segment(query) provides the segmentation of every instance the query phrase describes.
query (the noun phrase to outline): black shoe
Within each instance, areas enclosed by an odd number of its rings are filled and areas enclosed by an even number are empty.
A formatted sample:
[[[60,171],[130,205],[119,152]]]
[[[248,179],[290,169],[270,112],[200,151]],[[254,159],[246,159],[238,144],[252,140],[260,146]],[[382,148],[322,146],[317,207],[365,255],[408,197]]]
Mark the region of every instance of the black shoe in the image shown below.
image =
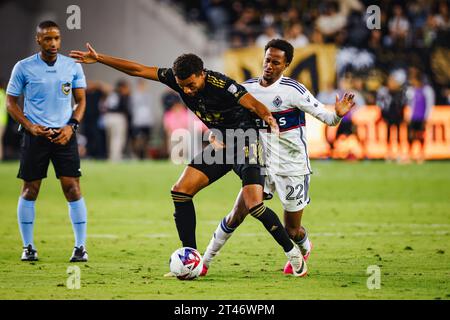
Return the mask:
[[[38,259],[37,251],[33,249],[32,245],[30,243],[28,246],[23,248],[24,249],[21,257],[21,261],[37,261]]]
[[[88,260],[88,256],[87,252],[84,247],[85,246],[82,246],[78,247],[74,247],[73,253],[71,258],[70,261],[71,262],[87,262]]]

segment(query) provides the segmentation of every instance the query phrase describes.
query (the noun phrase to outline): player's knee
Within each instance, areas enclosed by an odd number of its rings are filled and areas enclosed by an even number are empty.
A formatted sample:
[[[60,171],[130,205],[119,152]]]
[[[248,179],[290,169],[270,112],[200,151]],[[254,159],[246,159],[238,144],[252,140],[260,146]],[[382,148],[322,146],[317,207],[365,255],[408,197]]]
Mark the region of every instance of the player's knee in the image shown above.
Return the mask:
[[[180,193],[192,195],[192,190],[191,190],[187,187],[179,183],[177,183],[171,187],[171,192],[175,192]]]
[[[25,184],[22,190],[22,194],[21,195],[23,199],[30,201],[35,201],[37,198],[39,191],[39,186],[32,184]]]
[[[79,185],[75,183],[71,184],[70,184],[63,187],[63,189],[65,196],[68,201],[76,201],[80,199],[81,197],[81,191]]]

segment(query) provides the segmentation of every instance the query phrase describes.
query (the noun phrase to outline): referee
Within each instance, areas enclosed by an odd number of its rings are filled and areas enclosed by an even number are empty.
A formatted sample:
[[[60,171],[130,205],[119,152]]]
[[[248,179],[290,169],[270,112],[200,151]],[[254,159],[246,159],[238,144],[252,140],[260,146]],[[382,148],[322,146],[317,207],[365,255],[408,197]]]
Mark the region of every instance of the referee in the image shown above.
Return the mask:
[[[86,105],[85,92],[86,82],[82,67],[71,58],[58,54],[61,44],[60,29],[57,24],[51,21],[44,21],[37,26],[36,42],[40,47],[40,52],[18,62],[14,68],[7,89],[7,109],[10,114],[24,129],[21,144],[20,166],[18,176],[23,182],[22,192],[19,198],[17,210],[19,227],[23,242],[22,261],[32,261],[39,260],[33,238],[33,231],[35,216],[35,204],[40,188],[42,179],[46,178],[49,164],[51,160],[65,196],[68,202],[69,212],[75,236],[75,245],[70,262],[87,262],[88,256],[85,248],[86,234],[87,212],[85,203],[80,191],[79,178],[81,174],[76,133],[79,124],[84,114]],[[18,104],[18,97],[24,94],[24,106],[23,111]],[[77,104],[72,109],[72,94]]]

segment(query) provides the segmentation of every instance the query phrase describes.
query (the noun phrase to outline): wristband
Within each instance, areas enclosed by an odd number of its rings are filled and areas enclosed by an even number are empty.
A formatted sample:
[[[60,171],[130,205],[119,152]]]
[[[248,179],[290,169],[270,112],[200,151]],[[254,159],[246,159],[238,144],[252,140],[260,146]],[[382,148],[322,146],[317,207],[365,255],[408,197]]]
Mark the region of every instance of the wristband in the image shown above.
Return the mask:
[[[74,133],[78,130],[79,126],[79,121],[77,119],[73,118],[71,118],[68,122],[67,124],[71,126]]]

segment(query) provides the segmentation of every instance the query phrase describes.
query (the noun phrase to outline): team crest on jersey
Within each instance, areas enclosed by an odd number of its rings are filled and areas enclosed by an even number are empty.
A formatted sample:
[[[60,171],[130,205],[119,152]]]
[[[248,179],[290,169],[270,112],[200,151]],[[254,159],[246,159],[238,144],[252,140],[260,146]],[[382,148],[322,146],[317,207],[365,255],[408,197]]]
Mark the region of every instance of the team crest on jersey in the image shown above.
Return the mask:
[[[280,96],[276,96],[274,100],[273,101],[273,105],[277,108],[281,107],[283,101],[282,100]]]
[[[65,95],[68,95],[71,91],[71,83],[67,83],[69,82],[65,83],[62,86],[62,90]]]

